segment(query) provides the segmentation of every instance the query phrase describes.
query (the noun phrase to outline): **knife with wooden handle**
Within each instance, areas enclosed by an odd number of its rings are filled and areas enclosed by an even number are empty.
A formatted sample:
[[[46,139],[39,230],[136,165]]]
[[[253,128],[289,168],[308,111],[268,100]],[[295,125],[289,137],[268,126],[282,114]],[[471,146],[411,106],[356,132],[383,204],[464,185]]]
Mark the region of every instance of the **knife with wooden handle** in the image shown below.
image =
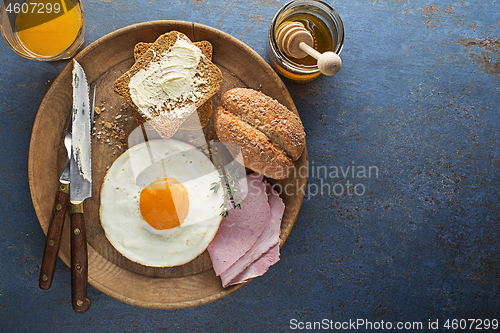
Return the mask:
[[[60,182],[56,195],[46,240],[40,273],[39,284],[39,288],[46,290],[50,288],[53,278],[58,255],[61,237],[69,199],[69,183],[64,183]]]
[[[71,245],[72,249],[71,254],[71,280],[72,306],[75,312],[82,313],[88,310],[91,304],[91,303],[87,296],[88,263],[87,252],[87,245],[83,209],[83,202],[76,204],[72,203],[71,220]]]
[[[52,283],[59,250],[63,227],[69,200],[70,186],[70,170],[71,148],[71,131],[72,125],[69,123],[64,141],[68,156],[65,167],[60,177],[58,189],[56,193],[55,200],[48,229],[42,262],[39,280],[39,287],[45,290],[49,289]]]
[[[92,187],[91,160],[91,137],[92,117],[89,102],[89,88],[87,82],[86,76],[80,64],[75,60],[73,60],[73,99],[72,122],[72,150],[70,170],[70,178],[71,226],[70,230],[71,236],[71,283],[72,305],[75,312],[80,313],[87,311],[91,303],[87,296],[88,264],[87,243],[86,238],[83,203],[85,199],[91,197]]]

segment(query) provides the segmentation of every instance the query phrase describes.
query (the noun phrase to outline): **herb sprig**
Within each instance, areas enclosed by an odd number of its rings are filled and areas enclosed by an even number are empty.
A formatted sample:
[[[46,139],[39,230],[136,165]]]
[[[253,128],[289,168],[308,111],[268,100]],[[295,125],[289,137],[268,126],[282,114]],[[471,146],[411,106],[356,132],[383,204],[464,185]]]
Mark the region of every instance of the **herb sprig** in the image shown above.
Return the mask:
[[[217,193],[221,187],[221,184],[224,183],[225,185],[225,198],[224,203],[219,207],[224,209],[223,210],[220,215],[224,216],[224,217],[228,215],[229,209],[241,208],[241,203],[243,199],[235,194],[239,189],[238,185],[239,181],[236,176],[232,176],[220,175],[221,182],[212,182],[210,190]]]

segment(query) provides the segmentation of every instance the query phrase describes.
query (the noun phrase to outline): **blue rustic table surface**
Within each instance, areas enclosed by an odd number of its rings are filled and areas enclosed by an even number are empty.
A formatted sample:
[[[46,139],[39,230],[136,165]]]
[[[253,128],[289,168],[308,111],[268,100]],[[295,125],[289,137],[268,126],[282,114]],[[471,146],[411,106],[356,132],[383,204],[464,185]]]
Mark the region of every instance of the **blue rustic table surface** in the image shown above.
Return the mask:
[[[294,83],[284,79],[303,121],[307,135],[310,173],[307,192],[298,220],[281,253],[281,260],[261,277],[222,300],[193,308],[174,310],[152,310],[124,304],[89,286],[92,307],[84,314],[74,314],[70,302],[70,270],[59,258],[53,285],[47,292],[38,288],[38,279],[45,238],[31,202],[27,172],[29,145],[34,120],[43,97],[67,62],[43,63],[26,60],[15,54],[3,40],[0,44],[0,219],[0,332],[52,331],[57,332],[286,332],[313,327],[335,331],[419,331],[450,331],[467,321],[467,331],[492,326],[500,317],[500,259],[499,248],[500,212],[500,2],[493,0],[328,0],[345,22],[345,45],[341,54],[344,66],[335,77],[321,77],[310,83]],[[111,32],[134,23],[162,19],[191,21],[212,26],[241,40],[267,60],[265,45],[270,20],[286,0],[223,1],[219,0],[83,0],[86,24],[85,46]]]

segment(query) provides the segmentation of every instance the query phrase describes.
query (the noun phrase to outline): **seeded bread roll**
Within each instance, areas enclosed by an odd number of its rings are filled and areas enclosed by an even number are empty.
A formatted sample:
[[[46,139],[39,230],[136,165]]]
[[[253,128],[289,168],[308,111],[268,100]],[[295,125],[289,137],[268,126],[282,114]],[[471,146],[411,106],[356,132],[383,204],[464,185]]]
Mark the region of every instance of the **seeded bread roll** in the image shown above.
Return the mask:
[[[225,93],[221,101],[221,106],[217,108],[214,117],[215,130],[220,141],[237,145],[241,148],[242,157],[246,167],[254,171],[274,179],[282,179],[287,178],[296,160],[300,157],[305,147],[305,133],[300,118],[277,101],[262,93],[251,89],[235,88]]]
[[[212,100],[211,98],[198,108],[196,113],[194,113],[190,116],[180,125],[179,130],[195,130],[200,128],[205,128],[208,124],[213,111]],[[203,41],[199,42],[194,42],[193,44],[198,47],[208,60],[212,61],[212,54],[213,48],[211,43],[207,41]],[[134,50],[134,58],[137,62],[147,51],[154,43],[150,43],[140,42],[135,45]],[[141,126],[146,120],[138,112],[134,112],[134,116],[138,122]]]
[[[171,32],[161,35],[145,53],[130,69],[114,82],[113,87],[115,92],[121,96],[157,131],[162,138],[170,138],[178,129],[183,122],[198,108],[213,96],[220,88],[222,81],[222,74],[218,67],[215,65],[203,55],[196,69],[195,81],[204,83],[195,87],[195,95],[201,95],[196,101],[189,100],[171,103],[172,102],[166,99],[161,107],[151,110],[149,115],[144,114],[134,102],[131,96],[129,85],[131,78],[140,71],[147,68],[151,63],[159,63],[163,55],[175,44],[178,39],[182,39],[192,43],[184,34],[176,31]]]

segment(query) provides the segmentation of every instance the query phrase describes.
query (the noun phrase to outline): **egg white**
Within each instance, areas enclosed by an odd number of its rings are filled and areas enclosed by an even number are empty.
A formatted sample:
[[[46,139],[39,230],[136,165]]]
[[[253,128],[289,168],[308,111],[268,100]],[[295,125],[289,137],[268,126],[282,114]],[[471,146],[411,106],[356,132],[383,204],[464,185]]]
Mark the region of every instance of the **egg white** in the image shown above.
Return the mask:
[[[223,191],[214,192],[210,190],[212,182],[220,182],[219,173],[209,159],[193,146],[178,140],[170,139],[166,140],[154,140],[142,143],[132,147],[118,157],[109,169],[102,185],[100,212],[101,224],[110,243],[125,257],[135,262],[148,266],[162,267],[182,265],[192,260],[205,251],[218,230],[221,220],[221,206],[224,201]],[[188,192],[189,206],[187,217],[181,225],[172,229],[156,230],[143,220],[139,207],[141,190],[154,180],[165,177],[174,178],[184,185]]]

